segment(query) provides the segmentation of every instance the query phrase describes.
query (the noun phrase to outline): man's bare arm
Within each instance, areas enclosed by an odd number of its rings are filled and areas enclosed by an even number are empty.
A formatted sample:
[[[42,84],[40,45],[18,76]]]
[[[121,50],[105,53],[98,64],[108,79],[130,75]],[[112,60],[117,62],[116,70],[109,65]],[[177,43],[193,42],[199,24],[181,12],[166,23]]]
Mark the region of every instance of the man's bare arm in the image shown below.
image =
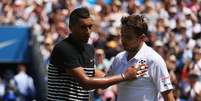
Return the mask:
[[[97,78],[99,77],[88,77],[85,73],[83,69],[83,67],[76,67],[78,68],[70,69],[66,69],[66,72],[70,73],[73,76],[78,79],[81,85],[82,86],[87,89],[94,89],[101,88],[105,88],[111,85],[124,81],[128,80],[132,80],[136,79],[137,71],[134,67],[130,67],[122,74],[124,75],[118,75],[107,77]],[[145,72],[145,70],[140,74],[138,75],[140,75]]]
[[[162,95],[164,99],[164,101],[175,101],[174,94],[173,96],[173,91],[171,90],[167,90],[169,91],[162,92]]]

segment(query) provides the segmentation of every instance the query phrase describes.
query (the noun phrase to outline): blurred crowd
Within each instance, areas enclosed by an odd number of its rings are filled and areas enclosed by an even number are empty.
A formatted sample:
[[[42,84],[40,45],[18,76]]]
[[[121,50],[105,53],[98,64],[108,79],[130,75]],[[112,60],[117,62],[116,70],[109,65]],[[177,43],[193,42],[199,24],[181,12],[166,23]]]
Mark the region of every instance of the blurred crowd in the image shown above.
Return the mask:
[[[119,52],[123,50],[120,39],[120,29],[121,25],[120,20],[122,16],[126,16],[132,14],[142,14],[145,16],[149,26],[149,30],[146,43],[157,51],[164,59],[167,65],[167,68],[170,74],[172,82],[175,88],[174,93],[177,101],[201,101],[201,29],[201,0],[0,0],[0,26],[7,26],[13,25],[20,26],[26,26],[32,28],[32,34],[37,37],[37,40],[40,44],[40,50],[43,57],[43,62],[47,69],[47,67],[52,49],[56,43],[65,38],[71,33],[68,27],[68,21],[70,12],[74,9],[78,7],[84,6],[89,8],[95,23],[93,27],[93,31],[90,36],[89,43],[94,45],[96,49],[96,68],[106,73],[110,66],[114,56]],[[117,89],[116,89],[115,85],[104,90],[98,89],[94,95],[94,101],[115,101]]]
[[[33,101],[35,98],[35,90],[34,81],[32,77],[28,75],[27,70],[27,66],[24,64],[18,64],[16,67],[17,73],[14,71],[8,69],[3,73],[2,74],[0,78],[0,101]]]

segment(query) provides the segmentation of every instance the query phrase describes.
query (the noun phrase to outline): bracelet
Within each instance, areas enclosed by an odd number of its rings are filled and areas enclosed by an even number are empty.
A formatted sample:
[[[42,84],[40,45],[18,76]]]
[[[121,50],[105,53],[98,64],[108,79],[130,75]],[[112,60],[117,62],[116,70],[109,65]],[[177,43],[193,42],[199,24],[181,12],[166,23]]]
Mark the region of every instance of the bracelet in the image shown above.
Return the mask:
[[[125,74],[121,73],[121,78],[122,76],[123,80],[126,80]]]

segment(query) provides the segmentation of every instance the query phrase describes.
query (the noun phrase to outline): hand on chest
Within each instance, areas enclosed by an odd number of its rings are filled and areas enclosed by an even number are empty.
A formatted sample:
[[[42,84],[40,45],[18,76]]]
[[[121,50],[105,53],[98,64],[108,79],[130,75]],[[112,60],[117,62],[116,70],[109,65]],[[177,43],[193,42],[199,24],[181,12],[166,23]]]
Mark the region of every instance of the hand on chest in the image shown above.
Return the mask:
[[[118,68],[119,67],[116,72],[118,73],[116,74],[121,73],[123,73],[128,67],[135,66],[136,69],[137,67],[137,70],[141,70],[145,68],[145,64],[146,65],[148,66],[148,70],[143,77],[149,77],[149,72],[148,74],[149,70],[149,67],[148,60],[144,58],[140,59],[136,59],[130,60],[126,62],[121,62],[123,63],[118,64]]]

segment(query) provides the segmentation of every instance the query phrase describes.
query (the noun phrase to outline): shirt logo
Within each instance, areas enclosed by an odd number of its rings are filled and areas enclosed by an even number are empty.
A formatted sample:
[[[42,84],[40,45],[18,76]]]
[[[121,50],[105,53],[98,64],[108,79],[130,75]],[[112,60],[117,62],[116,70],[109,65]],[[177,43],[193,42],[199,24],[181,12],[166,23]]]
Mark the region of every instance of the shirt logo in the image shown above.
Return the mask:
[[[147,64],[147,60],[145,59],[141,59],[137,62],[140,64]]]
[[[88,67],[93,67],[94,65],[94,59],[89,59],[85,62],[85,66]]]
[[[11,39],[13,40],[9,40],[1,42],[0,43],[0,49],[7,47],[17,42],[16,41],[15,39]]]

